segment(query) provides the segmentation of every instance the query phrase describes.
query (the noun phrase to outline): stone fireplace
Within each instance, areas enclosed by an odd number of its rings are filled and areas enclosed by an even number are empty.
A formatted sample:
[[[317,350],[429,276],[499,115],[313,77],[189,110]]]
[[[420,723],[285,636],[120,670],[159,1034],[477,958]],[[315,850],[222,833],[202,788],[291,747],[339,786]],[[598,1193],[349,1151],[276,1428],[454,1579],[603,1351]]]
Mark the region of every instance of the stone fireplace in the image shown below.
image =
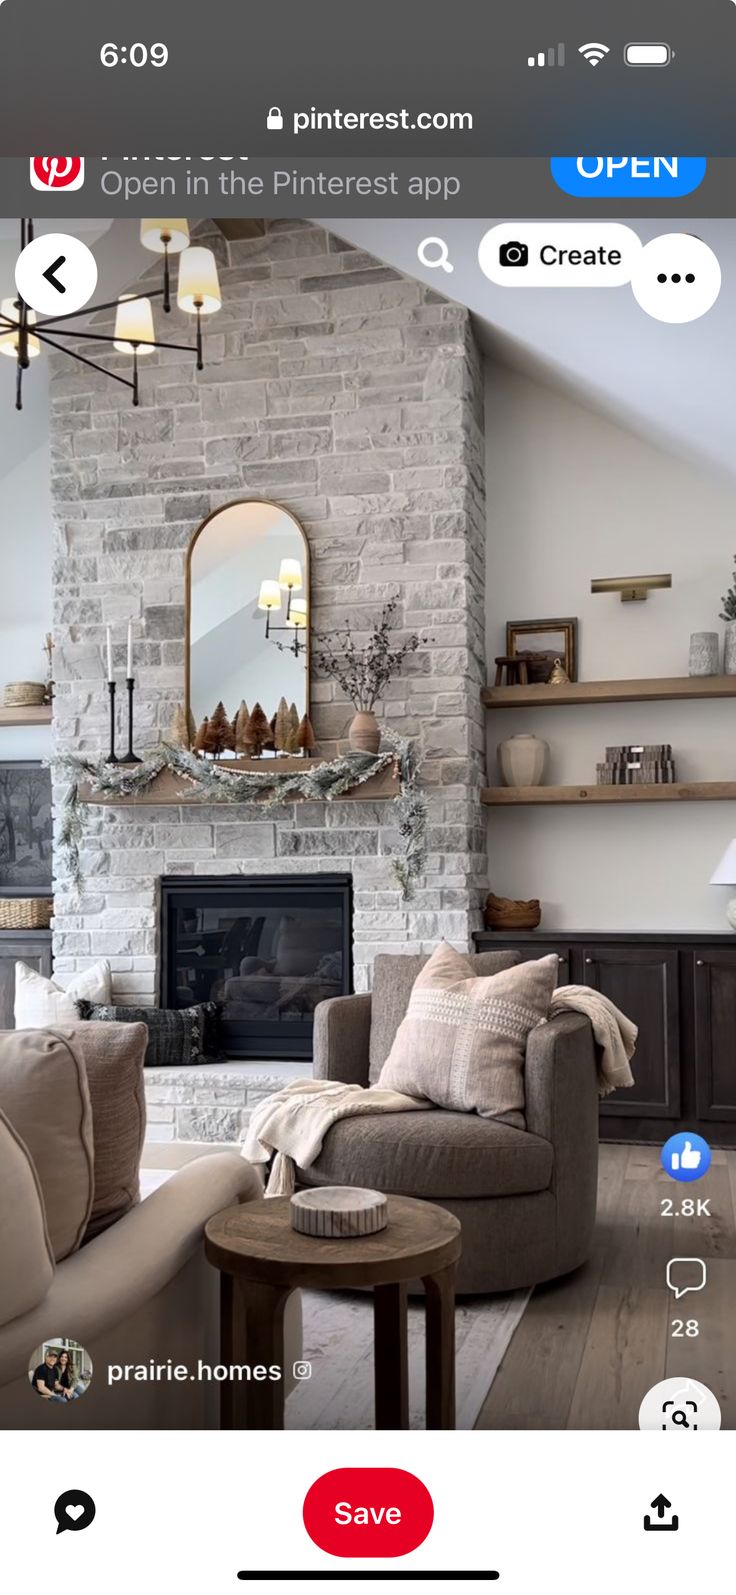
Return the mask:
[[[59,752],[105,752],[107,720],[103,654],[106,625],[113,627],[115,669],[123,679],[127,620],[135,627],[136,742],[139,753],[165,738],[184,689],[184,557],[192,532],[210,511],[241,496],[279,500],[300,518],[311,547],[313,628],[326,632],[348,616],[356,631],[371,625],[386,598],[400,595],[399,626],[428,633],[431,642],[408,661],[378,710],[385,726],[417,742],[429,807],[429,852],[426,873],[409,901],[403,901],[390,861],[400,842],[391,801],[292,802],[266,812],[257,805],[85,808],[81,890],[76,890],[57,859],[53,959],[61,980],[103,956],[110,960],[117,1000],[155,1005],[161,989],[160,882],[221,878],[350,877],[353,891],[353,979],[356,990],[369,988],[375,953],[429,950],[443,937],[468,947],[486,882],[484,830],[479,796],[485,775],[480,689],[483,683],[484,531],[481,368],[467,311],[307,221],[268,222],[265,237],[227,242],[211,221],[195,229],[218,254],[224,304],[205,340],[205,370],[197,376],[191,359],[175,351],[155,351],[142,369],[140,409],[130,408],[128,391],[91,370],[54,363],[51,386],[53,490],[57,547],[54,569],[55,740]],[[344,747],[352,710],[331,681],[312,681],[312,717],[322,756]],[[190,333],[174,307],[167,337]]]

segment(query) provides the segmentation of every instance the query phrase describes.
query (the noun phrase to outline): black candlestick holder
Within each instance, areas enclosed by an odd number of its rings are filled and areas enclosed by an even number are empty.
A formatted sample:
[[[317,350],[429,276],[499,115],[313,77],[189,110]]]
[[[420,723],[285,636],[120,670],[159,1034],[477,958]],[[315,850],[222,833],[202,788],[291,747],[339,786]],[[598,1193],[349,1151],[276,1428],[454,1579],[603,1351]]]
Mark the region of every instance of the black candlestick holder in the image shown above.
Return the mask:
[[[116,692],[116,684],[114,680],[108,680],[108,686],[110,705],[110,750],[106,762],[108,764],[117,764],[120,762],[116,756],[115,747],[116,719],[116,710],[115,706]]]
[[[133,746],[133,705],[135,681],[133,677],[127,677],[126,682],[128,697],[128,745],[127,754],[116,762],[125,765],[137,764],[143,761],[134,753]]]

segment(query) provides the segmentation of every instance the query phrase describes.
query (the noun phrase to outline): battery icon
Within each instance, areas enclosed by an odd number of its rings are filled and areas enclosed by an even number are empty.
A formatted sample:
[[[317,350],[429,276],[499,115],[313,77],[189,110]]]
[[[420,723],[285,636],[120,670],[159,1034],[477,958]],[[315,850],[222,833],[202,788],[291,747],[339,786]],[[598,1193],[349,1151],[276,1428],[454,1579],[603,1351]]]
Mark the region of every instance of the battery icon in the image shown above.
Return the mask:
[[[624,49],[624,61],[626,65],[636,67],[659,67],[666,66],[673,59],[674,51],[665,43],[646,43],[634,42],[626,45]]]

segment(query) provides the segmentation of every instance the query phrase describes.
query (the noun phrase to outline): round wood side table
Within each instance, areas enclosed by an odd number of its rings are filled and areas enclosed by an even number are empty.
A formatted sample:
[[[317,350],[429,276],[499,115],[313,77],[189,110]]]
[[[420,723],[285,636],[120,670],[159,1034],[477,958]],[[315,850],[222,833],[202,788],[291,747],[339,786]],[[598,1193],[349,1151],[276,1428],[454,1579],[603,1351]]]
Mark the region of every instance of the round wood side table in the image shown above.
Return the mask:
[[[205,1226],[206,1258],[222,1275],[222,1364],[284,1367],[284,1310],[290,1294],[298,1288],[337,1290],[372,1286],[374,1303],[375,1428],[408,1429],[407,1295],[409,1282],[422,1279],[426,1298],[426,1428],[453,1429],[455,1421],[455,1266],[461,1254],[461,1225],[446,1209],[414,1198],[388,1197],[388,1226],[377,1234],[348,1239],[319,1239],[291,1229],[288,1197],[254,1201],[227,1209],[211,1218]],[[223,1382],[221,1416],[222,1428],[277,1429],[284,1425],[284,1379]]]

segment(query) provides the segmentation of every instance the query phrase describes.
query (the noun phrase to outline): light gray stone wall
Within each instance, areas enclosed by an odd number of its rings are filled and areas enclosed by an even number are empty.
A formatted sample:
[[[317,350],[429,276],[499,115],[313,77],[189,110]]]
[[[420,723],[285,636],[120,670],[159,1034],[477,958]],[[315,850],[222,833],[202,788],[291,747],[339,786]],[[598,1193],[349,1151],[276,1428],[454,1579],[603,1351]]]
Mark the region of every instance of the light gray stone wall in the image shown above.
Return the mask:
[[[166,737],[174,705],[183,698],[185,552],[192,532],[210,511],[238,497],[262,496],[283,502],[302,519],[312,552],[312,624],[325,631],[349,615],[354,627],[367,629],[390,594],[401,596],[401,627],[429,632],[430,647],[410,659],[380,711],[388,726],[418,741],[430,804],[430,852],[426,876],[408,905],[401,900],[389,859],[399,844],[390,803],[294,804],[265,815],[254,806],[86,810],[82,892],[76,894],[57,860],[54,941],[56,968],[62,978],[104,955],[111,961],[118,998],[156,1001],[158,881],[166,874],[348,870],[354,878],[356,986],[366,988],[375,952],[431,949],[443,935],[462,947],[476,924],[486,868],[479,796],[483,778],[484,507],[481,367],[466,311],[307,222],[269,222],[265,238],[227,243],[211,222],[198,229],[218,254],[225,306],[205,331],[205,369],[199,376],[189,355],[163,351],[141,360],[141,406],[135,411],[123,386],[55,357],[51,384],[53,493],[57,520],[54,612],[57,751],[106,751],[105,626],[114,626],[117,678],[124,678],[126,620],[135,619],[137,751]],[[344,746],[352,709],[332,682],[313,681],[312,714],[322,754]],[[172,341],[192,338],[191,318],[154,309],[157,327]],[[81,352],[126,372],[129,361],[87,342]],[[158,261],[140,282],[158,286]]]

